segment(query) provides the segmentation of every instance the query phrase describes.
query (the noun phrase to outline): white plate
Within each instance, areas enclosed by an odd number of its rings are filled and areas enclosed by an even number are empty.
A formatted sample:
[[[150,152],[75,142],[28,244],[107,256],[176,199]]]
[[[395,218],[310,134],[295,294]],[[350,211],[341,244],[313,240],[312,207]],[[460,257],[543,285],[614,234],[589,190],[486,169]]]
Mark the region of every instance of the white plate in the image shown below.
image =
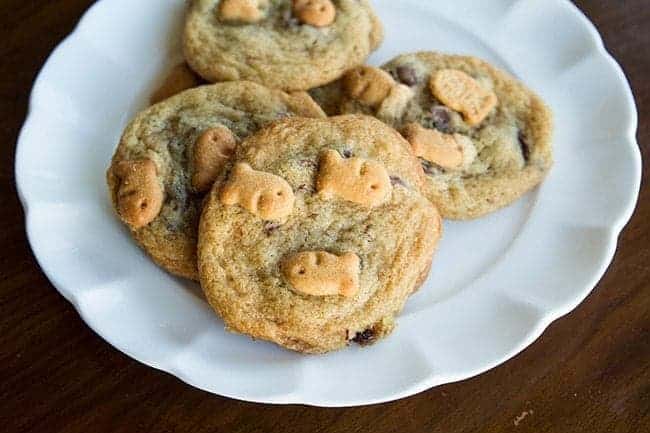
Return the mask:
[[[409,302],[392,337],[366,350],[355,347],[325,356],[304,356],[224,331],[222,322],[214,316],[195,285],[169,276],[150,262],[115,218],[108,203],[104,172],[127,119],[140,109],[161,73],[180,58],[179,36],[184,0],[102,0],[92,7],[72,35],[57,48],[41,72],[33,90],[30,113],[20,137],[16,160],[16,179],[27,216],[27,234],[40,265],[57,289],[76,307],[85,322],[112,345],[141,362],[170,373],[195,386],[227,397],[260,402],[345,406],[381,402],[408,396],[436,385],[468,378],[502,363],[532,343],[551,322],[576,307],[600,279],[615,253],[617,236],[633,212],[640,184],[641,162],[635,138],[637,115],[632,95],[623,72],[605,50],[597,32],[576,7],[566,0],[534,0],[374,1],[386,28],[386,41],[371,60],[377,65],[402,52],[431,49],[477,55],[513,72],[544,97],[556,113],[555,166],[544,185],[509,208],[478,221],[445,223],[445,234],[427,284]]]

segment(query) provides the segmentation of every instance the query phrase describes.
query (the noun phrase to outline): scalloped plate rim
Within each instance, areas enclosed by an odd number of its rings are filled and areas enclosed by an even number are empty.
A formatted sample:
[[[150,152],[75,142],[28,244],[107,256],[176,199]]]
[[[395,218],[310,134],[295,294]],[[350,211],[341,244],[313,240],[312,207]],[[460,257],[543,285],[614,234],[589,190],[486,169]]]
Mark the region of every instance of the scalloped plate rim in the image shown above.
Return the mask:
[[[547,311],[521,341],[499,360],[474,371],[442,378],[435,375],[399,392],[380,398],[369,399],[362,401],[325,401],[306,398],[298,393],[283,394],[268,398],[250,399],[237,395],[215,391],[203,386],[174,366],[137,356],[127,347],[113,342],[102,332],[102,328],[87,316],[74,293],[57,281],[56,272],[46,271],[47,267],[44,259],[34,246],[37,242],[33,238],[30,221],[30,201],[20,180],[19,165],[24,149],[23,136],[32,123],[38,86],[53,58],[66,49],[75,39],[84,25],[108,0],[97,2],[88,8],[71,33],[60,42],[47,59],[37,76],[29,100],[27,115],[18,137],[15,161],[15,176],[18,195],[25,212],[27,238],[37,262],[53,285],[74,307],[84,322],[98,335],[108,343],[132,358],[144,364],[177,377],[184,382],[199,389],[226,397],[259,403],[282,404],[302,404],[326,407],[345,407],[388,402],[414,395],[439,385],[464,380],[491,369],[514,357],[538,338],[550,324],[576,308],[590,293],[609,267],[616,251],[618,236],[630,219],[635,209],[641,184],[641,173],[642,161],[636,137],[638,126],[638,113],[629,82],[622,68],[607,50],[600,34],[593,24],[576,5],[568,0],[555,0],[571,10],[580,25],[586,28],[597,43],[596,53],[607,60],[608,67],[613,68],[618,80],[624,84],[626,101],[632,112],[627,131],[621,131],[620,137],[633,151],[635,172],[631,174],[635,187],[629,194],[628,206],[624,209],[620,209],[618,219],[608,227],[609,240],[607,252],[603,255],[604,259],[598,266],[599,270],[593,274],[590,285],[577,292],[574,301],[554,310]]]

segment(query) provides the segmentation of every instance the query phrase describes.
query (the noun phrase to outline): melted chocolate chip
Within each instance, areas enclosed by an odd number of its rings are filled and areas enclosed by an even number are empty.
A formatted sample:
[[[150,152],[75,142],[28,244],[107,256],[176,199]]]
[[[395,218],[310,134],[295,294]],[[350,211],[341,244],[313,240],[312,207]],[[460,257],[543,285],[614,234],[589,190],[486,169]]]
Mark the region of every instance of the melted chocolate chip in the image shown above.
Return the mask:
[[[413,86],[417,84],[419,80],[418,79],[415,69],[409,66],[400,66],[396,68],[396,73],[398,80],[404,84],[409,86]]]
[[[407,187],[406,183],[400,177],[396,176],[390,176],[391,184],[394,186],[398,186]]]
[[[313,188],[306,184],[302,184],[298,186],[297,190],[304,193],[312,193],[314,192]]]
[[[264,230],[268,237],[269,236],[274,232],[280,228],[281,226],[279,223],[275,222],[269,222],[271,221],[264,223]]]
[[[286,28],[290,28],[290,29],[298,27],[300,24],[299,20],[294,16],[292,10],[289,8],[282,13],[281,17],[282,23]]]
[[[355,336],[352,341],[362,346],[365,346],[373,343],[376,337],[375,332],[372,328],[368,328],[362,332],[357,332]]]
[[[451,133],[451,128],[450,124],[451,122],[451,114],[448,108],[439,105],[431,108],[431,122],[433,127],[444,133]]]
[[[421,160],[421,164],[425,173],[426,174],[431,176],[436,174],[436,167],[430,162],[425,160]]]
[[[530,158],[530,145],[527,137],[523,131],[519,131],[518,135],[518,139],[523,158],[526,163],[528,163]]]
[[[352,157],[353,154],[351,150],[350,149],[346,149],[341,152],[341,153],[344,158],[348,158]]]

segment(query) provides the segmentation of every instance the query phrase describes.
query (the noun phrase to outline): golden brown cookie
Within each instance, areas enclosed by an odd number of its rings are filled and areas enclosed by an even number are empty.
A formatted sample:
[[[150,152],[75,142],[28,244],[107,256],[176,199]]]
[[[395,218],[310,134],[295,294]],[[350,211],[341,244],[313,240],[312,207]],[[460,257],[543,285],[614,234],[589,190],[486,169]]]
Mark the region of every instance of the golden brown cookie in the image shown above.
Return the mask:
[[[183,91],[206,84],[204,80],[191,70],[186,63],[182,63],[173,67],[165,76],[162,82],[151,95],[150,100],[150,104],[155,104],[160,102]]]
[[[194,0],[189,3],[184,32],[184,51],[186,60],[197,73],[210,82],[242,80],[251,80],[273,88],[289,90],[304,90],[327,83],[340,77],[343,72],[352,67],[362,64],[371,52],[377,48],[383,37],[383,31],[380,23],[367,0]]]
[[[222,196],[237,175],[233,170],[220,176],[206,200],[200,224],[199,239],[199,271],[203,289],[210,304],[224,320],[229,330],[272,341],[292,350],[308,353],[321,353],[341,348],[352,342],[368,344],[389,334],[406,300],[421,284],[430,267],[433,253],[441,233],[440,217],[436,209],[420,191],[425,179],[419,160],[410,152],[408,144],[396,131],[375,119],[365,116],[342,116],[328,119],[310,119],[292,118],[277,122],[245,140],[239,147],[234,159],[259,173],[280,178],[289,185],[295,196],[291,212],[281,221],[263,216],[237,204],[225,203]],[[373,191],[373,185],[381,186],[380,201],[359,199],[361,193]]]
[[[270,123],[284,117],[296,115],[322,117],[323,113],[304,92],[289,94],[248,82],[232,82],[201,87],[183,92],[147,109],[135,117],[123,134],[107,174],[108,185],[113,205],[121,219],[130,229],[133,236],[156,262],[173,274],[197,280],[196,247],[198,222],[203,196],[226,165],[238,142]]]
[[[476,218],[508,205],[539,184],[545,177],[552,165],[552,116],[549,109],[540,98],[513,77],[476,58],[428,52],[401,55],[379,69],[367,67],[361,69],[368,75],[385,77],[381,80],[384,91],[371,101],[364,92],[350,92],[344,79],[309,92],[330,116],[342,113],[362,113],[374,116],[399,130],[411,142],[413,150],[420,159],[427,176],[428,197],[438,206],[444,218],[459,219]],[[392,82],[386,83],[386,75],[392,76]],[[373,80],[373,86],[377,89],[379,80]],[[345,76],[354,76],[355,71],[349,71]]]

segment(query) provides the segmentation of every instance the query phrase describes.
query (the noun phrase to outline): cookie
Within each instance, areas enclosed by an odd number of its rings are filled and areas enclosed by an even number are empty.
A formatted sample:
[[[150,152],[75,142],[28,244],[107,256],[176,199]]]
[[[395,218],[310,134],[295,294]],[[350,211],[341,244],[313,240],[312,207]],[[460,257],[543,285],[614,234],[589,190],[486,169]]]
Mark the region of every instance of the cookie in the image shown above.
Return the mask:
[[[152,105],[160,102],[183,91],[206,84],[197,74],[192,71],[186,63],[180,63],[172,68],[165,76],[163,80],[150,97],[150,102]]]
[[[372,115],[399,130],[411,144],[413,152],[419,157],[427,176],[428,196],[439,208],[443,217],[453,219],[468,219],[480,217],[510,204],[542,181],[552,166],[552,114],[542,100],[513,77],[476,58],[425,52],[400,56],[380,68],[356,68],[346,73],[341,80],[311,91],[313,97],[329,115],[344,113],[362,113]]]
[[[347,69],[362,64],[371,52],[377,48],[383,38],[383,28],[367,0],[192,0],[186,16],[183,46],[186,60],[197,73],[210,82],[242,80],[249,80],[261,83],[269,87],[290,90],[306,90],[335,80]]]
[[[198,222],[203,198],[239,143],[246,137],[275,120],[293,115],[323,117],[323,113],[305,92],[289,94],[249,82],[233,82],[200,87],[183,92],[147,109],[136,116],[124,132],[107,174],[108,185],[113,205],[122,221],[129,227],[134,238],[158,264],[174,274],[192,279],[198,279],[196,253]]]
[[[393,129],[372,117],[351,115],[324,119],[291,118],[273,124],[245,140],[237,150],[233,168],[219,177],[206,200],[200,223],[198,252],[200,280],[207,299],[231,331],[270,341],[299,352],[321,353],[339,349],[353,342],[369,344],[389,334],[406,300],[426,278],[441,231],[440,217],[436,209],[421,192],[425,179],[420,163],[410,152],[408,143]],[[263,206],[278,211],[275,215],[264,215],[259,211]],[[231,200],[232,189],[238,190],[238,200]],[[270,180],[258,182],[263,175]]]

